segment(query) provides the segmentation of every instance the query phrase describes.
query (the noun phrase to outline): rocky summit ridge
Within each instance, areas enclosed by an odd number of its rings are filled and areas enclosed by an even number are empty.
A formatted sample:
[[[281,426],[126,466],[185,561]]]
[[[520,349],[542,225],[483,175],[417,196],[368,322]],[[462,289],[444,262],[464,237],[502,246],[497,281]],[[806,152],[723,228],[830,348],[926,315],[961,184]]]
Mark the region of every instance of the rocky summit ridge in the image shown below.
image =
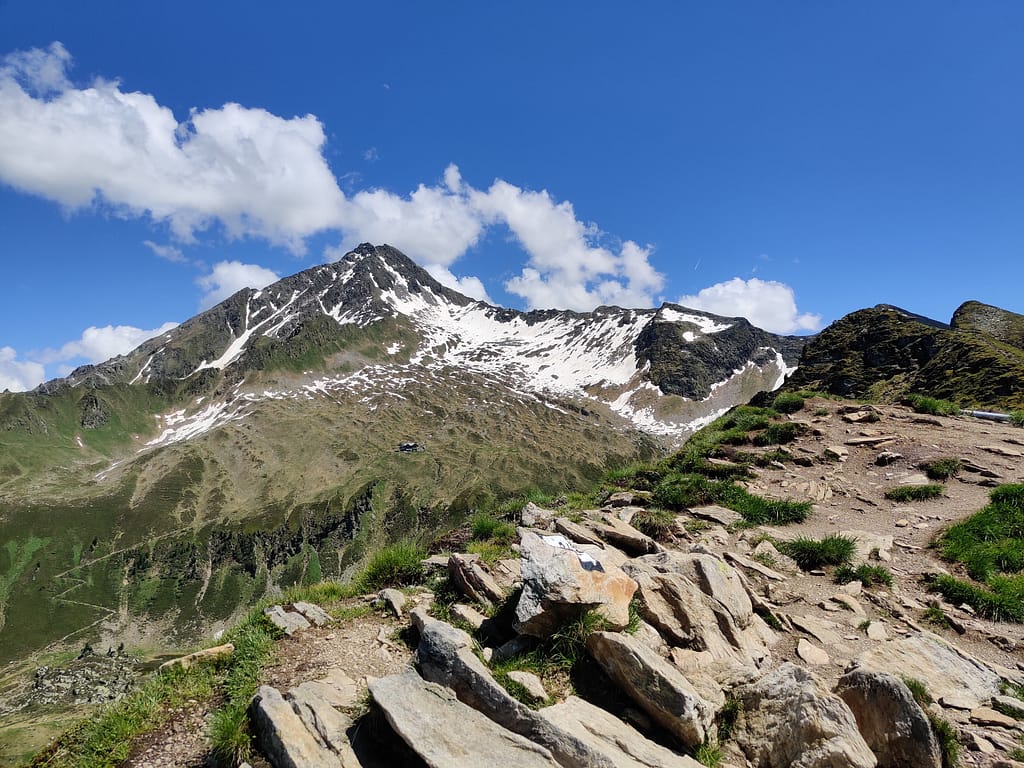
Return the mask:
[[[363,244],[334,263],[309,269],[260,290],[247,289],[124,356],[74,371],[64,382],[44,385],[44,391],[63,386],[149,383],[159,379],[222,379],[218,390],[253,399],[289,396],[299,390],[330,392],[360,386],[362,377],[352,364],[336,366],[330,358],[342,351],[346,326],[362,329],[380,325],[387,329],[373,378],[391,378],[398,382],[419,371],[451,368],[491,377],[523,392],[589,401],[606,407],[639,429],[678,439],[735,402],[737,390],[775,389],[795,367],[805,339],[766,333],[742,318],[725,318],[667,303],[656,309],[601,308],[585,313],[562,310],[516,311],[476,301],[443,286],[395,248]],[[181,440],[237,417],[239,410],[203,398],[202,409],[187,407],[160,441]],[[308,376],[301,386],[260,390],[245,386],[245,379],[263,371],[289,366]],[[321,365],[295,366],[312,350]],[[315,375],[339,367],[342,375]]]

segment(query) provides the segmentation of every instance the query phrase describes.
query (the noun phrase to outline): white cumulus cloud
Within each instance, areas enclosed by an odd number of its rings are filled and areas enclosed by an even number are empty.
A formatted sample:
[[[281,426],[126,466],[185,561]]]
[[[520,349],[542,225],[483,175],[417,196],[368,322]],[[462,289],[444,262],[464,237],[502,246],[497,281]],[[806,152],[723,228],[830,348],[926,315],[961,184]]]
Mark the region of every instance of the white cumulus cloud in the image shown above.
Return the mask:
[[[45,369],[42,363],[34,361],[19,360],[17,352],[10,346],[0,347],[0,391],[8,390],[17,392],[32,389],[45,380]]]
[[[207,309],[224,300],[243,288],[251,288],[260,289],[279,280],[280,276],[271,270],[255,264],[247,264],[236,261],[223,261],[215,264],[209,274],[199,277],[196,282],[204,291],[200,304],[200,309]]]
[[[787,334],[799,331],[815,331],[820,328],[822,318],[819,314],[800,313],[797,308],[793,289],[784,283],[753,278],[749,280],[736,278],[704,288],[694,295],[681,296],[677,303],[684,306],[729,317],[744,317],[756,326],[774,333]]]
[[[99,327],[92,326],[84,330],[80,338],[66,343],[56,350],[48,350],[40,354],[40,361],[47,364],[60,362],[65,363],[73,360],[82,359],[89,363],[99,363],[116,356],[128,353],[147,340],[167,332],[177,326],[177,322],[167,322],[155,329],[142,329],[127,325],[110,325]]]
[[[89,87],[75,88],[66,77],[72,58],[59,42],[49,48],[6,55],[0,67],[0,180],[20,190],[55,201],[70,210],[99,204],[123,216],[146,216],[169,225],[178,240],[192,242],[196,233],[219,221],[230,238],[257,236],[301,253],[307,236],[336,226],[343,196],[321,152],[326,139],[322,125],[313,115],[288,118],[230,103],[218,109],[193,110],[183,122],[148,94],[124,91],[117,81],[96,80]]]

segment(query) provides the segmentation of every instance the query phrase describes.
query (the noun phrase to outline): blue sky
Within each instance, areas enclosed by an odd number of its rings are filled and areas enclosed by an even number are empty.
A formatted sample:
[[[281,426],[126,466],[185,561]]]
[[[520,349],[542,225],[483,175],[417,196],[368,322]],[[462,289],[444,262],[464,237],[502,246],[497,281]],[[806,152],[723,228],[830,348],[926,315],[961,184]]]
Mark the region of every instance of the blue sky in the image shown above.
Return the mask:
[[[156,330],[183,320],[247,284],[258,285],[322,262],[365,240],[396,244],[446,283],[505,306],[590,308],[602,303],[642,306],[675,300],[783,332],[811,332],[853,310],[886,301],[945,321],[962,301],[975,299],[1023,313],[1024,182],[1024,5],[1014,2],[684,2],[302,3],[299,10],[268,2],[148,3],[0,0],[0,245],[5,291],[0,307],[0,388],[20,389],[131,348]]]

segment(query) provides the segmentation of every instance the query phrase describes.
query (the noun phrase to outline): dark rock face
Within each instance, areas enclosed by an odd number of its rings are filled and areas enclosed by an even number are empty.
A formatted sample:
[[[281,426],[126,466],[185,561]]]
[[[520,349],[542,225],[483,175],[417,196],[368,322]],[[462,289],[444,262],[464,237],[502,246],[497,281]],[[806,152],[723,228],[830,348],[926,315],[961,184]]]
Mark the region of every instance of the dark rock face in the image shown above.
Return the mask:
[[[749,361],[761,366],[774,361],[778,352],[789,366],[795,365],[806,342],[804,337],[780,336],[758,329],[742,318],[730,318],[730,328],[704,336],[696,324],[669,322],[652,322],[641,332],[636,344],[638,361],[650,363],[650,378],[664,393],[678,395],[691,399],[702,399],[708,396],[714,383],[723,381]],[[713,318],[713,316],[686,308],[685,313]],[[687,332],[696,335],[691,342],[686,339]]]
[[[950,328],[936,321],[923,322],[920,317],[886,305],[853,312],[825,329],[804,348],[797,371],[787,384],[789,388],[818,389],[849,398],[877,397],[891,401],[911,392],[953,400],[962,405],[1012,410],[1024,406],[1024,349],[1011,344],[1009,340],[1024,336],[1024,317],[970,301],[957,310]]]
[[[105,403],[97,396],[95,392],[87,392],[79,402],[80,414],[80,423],[83,428],[88,429],[94,429],[102,426],[109,420],[110,416],[109,410]]]

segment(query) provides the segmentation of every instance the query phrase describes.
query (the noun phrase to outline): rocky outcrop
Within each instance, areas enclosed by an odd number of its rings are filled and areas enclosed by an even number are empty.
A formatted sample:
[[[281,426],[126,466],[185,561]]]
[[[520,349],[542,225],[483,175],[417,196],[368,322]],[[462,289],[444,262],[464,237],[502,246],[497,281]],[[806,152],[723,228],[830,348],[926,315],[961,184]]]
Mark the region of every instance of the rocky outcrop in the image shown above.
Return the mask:
[[[629,622],[629,603],[637,587],[636,583],[619,568],[611,563],[603,550],[574,544],[562,536],[540,536],[525,530],[521,535],[522,575],[523,588],[516,609],[516,628],[519,633],[540,637],[547,637],[560,626],[591,609],[597,610],[613,629],[623,629]]]
[[[752,602],[739,576],[731,566],[713,555],[701,553],[683,553],[674,551],[632,559],[624,568],[638,583],[644,618],[657,628],[669,644],[700,655],[695,664],[718,660],[756,668],[770,656],[770,646],[774,641],[773,631],[753,612]]]
[[[581,740],[557,728],[508,694],[473,652],[473,640],[464,632],[417,610],[413,612],[413,619],[421,635],[416,655],[417,666],[423,678],[451,689],[460,700],[512,732],[519,734],[550,750],[559,764],[568,768],[611,768],[611,763]]]
[[[616,768],[699,768],[700,764],[688,756],[679,754],[649,740],[634,728],[608,712],[575,696],[569,696],[564,702],[542,709],[539,713],[554,725],[586,742],[606,756]]]
[[[801,667],[786,662],[756,682],[738,687],[733,694],[740,705],[740,714],[734,729],[735,740],[750,763],[761,768],[873,768],[878,762],[858,730],[853,714],[843,701],[826,690],[818,679]]]
[[[587,649],[612,681],[656,722],[691,748],[696,748],[708,738],[715,713],[724,701],[724,696],[717,704],[705,699],[678,669],[631,636],[613,632],[595,632],[587,638]]]
[[[547,749],[502,727],[476,710],[462,703],[453,692],[446,688],[423,680],[413,671],[371,681],[368,687],[375,702],[382,710],[395,733],[431,768],[477,768],[484,765],[503,766],[521,766],[525,768],[556,768],[558,764]]]
[[[878,768],[902,768],[909,765],[918,768],[942,768],[942,755],[928,718],[903,682],[892,675],[861,669],[853,669],[840,679],[836,692],[851,710],[856,720],[859,731],[878,760]]]
[[[249,714],[261,750],[275,768],[309,768],[316,765],[325,768],[342,768],[341,758],[323,749],[322,743],[317,740],[278,690],[269,686],[261,686],[250,705]]]

